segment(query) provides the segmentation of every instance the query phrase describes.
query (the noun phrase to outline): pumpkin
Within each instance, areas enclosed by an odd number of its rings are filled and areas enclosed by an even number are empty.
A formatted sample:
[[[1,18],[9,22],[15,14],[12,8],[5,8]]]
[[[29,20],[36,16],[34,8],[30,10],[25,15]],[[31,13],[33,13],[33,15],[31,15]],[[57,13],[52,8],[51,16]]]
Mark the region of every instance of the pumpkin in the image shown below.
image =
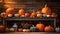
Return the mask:
[[[35,18],[36,16],[36,12],[32,12],[30,16],[30,18]]]
[[[1,25],[0,26],[0,32],[4,32],[5,30],[5,26]]]
[[[43,13],[43,17],[46,17],[48,15],[44,14]]]
[[[33,27],[30,27],[30,31],[33,32],[37,32],[38,30],[33,24]]]
[[[12,14],[8,14],[8,17],[12,17]]]
[[[57,17],[58,15],[54,12],[53,11],[51,16],[53,17]]]
[[[9,32],[9,28],[6,28],[5,31],[8,32]]]
[[[45,14],[50,15],[51,14],[51,10],[48,6],[47,8],[47,3],[43,9],[42,7],[42,13]]]
[[[30,29],[23,29],[23,32],[30,32]]]
[[[25,15],[21,15],[20,17],[25,17]]]
[[[24,15],[25,14],[25,10],[24,9],[20,9],[18,12],[19,15]]]
[[[52,15],[47,15],[47,17],[50,17]]]
[[[37,11],[36,14],[42,14],[41,11]]]
[[[29,17],[31,15],[29,13],[25,13],[25,17]]]
[[[18,28],[18,32],[22,32],[24,30],[22,28]]]
[[[19,17],[19,14],[14,14],[15,17]]]
[[[30,32],[30,29],[26,29],[26,32]]]
[[[60,32],[60,27],[56,27],[55,30],[56,32]]]
[[[7,8],[6,13],[6,15],[10,14],[14,15],[16,13],[14,8],[10,7],[11,8]]]
[[[51,26],[46,26],[44,30],[46,32],[53,32],[54,30],[55,29]]]
[[[10,28],[9,32],[10,30],[10,32],[14,32],[14,28]]]
[[[39,31],[44,31],[45,25],[41,23],[42,24],[37,24],[36,27]]]

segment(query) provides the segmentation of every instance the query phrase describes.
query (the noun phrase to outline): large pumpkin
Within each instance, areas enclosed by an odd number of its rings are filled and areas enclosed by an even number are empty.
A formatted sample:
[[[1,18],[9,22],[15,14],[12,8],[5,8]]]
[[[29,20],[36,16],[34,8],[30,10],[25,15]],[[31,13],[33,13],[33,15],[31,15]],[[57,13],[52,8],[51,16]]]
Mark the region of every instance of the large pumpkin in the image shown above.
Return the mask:
[[[10,14],[14,15],[15,13],[15,9],[13,8],[7,8],[6,13],[6,15]]]
[[[36,26],[39,31],[44,31],[45,26],[43,25],[45,24],[37,24]]]
[[[24,15],[25,14],[25,10],[24,9],[20,9],[18,12],[19,15]]]
[[[54,30],[55,29],[51,26],[46,26],[45,28],[45,32],[53,32]]]
[[[47,8],[47,3],[43,9],[42,7],[42,13],[49,15],[51,14],[51,10],[48,6]]]

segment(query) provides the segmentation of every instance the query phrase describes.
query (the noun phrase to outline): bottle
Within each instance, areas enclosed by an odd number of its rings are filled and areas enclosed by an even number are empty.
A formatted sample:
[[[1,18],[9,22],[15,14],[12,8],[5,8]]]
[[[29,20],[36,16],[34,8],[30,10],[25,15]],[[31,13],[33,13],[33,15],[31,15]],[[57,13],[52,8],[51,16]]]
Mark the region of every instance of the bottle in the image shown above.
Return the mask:
[[[15,32],[17,32],[17,30],[18,26],[15,22],[13,26]]]

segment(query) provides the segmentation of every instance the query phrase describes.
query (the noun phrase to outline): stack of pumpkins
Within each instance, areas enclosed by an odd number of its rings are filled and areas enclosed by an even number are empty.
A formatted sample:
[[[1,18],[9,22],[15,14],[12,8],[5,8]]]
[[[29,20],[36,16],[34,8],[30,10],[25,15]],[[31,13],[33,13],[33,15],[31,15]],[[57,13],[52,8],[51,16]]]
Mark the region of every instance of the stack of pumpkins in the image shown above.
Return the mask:
[[[57,15],[54,11],[53,13],[49,7],[47,7],[47,4],[45,4],[45,8],[44,6],[40,12],[40,10],[35,12],[34,10],[31,14],[26,12],[24,9],[20,9],[17,14],[15,11],[15,9],[10,7],[11,8],[7,8],[6,12],[4,14],[4,18],[15,16],[16,17],[20,17],[18,16],[23,17],[27,17],[34,18],[38,17],[42,18],[42,16],[45,17],[57,17]]]

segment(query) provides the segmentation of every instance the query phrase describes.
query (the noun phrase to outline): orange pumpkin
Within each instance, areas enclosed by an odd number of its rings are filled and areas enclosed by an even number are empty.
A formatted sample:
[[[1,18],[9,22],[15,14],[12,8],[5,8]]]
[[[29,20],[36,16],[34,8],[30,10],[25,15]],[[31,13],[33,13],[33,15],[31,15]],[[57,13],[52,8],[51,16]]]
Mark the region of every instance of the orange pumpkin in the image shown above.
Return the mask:
[[[36,14],[42,14],[41,11],[37,11]]]
[[[25,14],[25,10],[24,9],[20,9],[18,12],[19,15],[24,15]]]
[[[25,13],[25,17],[29,17],[31,15],[29,13]]]
[[[57,17],[58,15],[57,14],[53,12],[52,15],[52,17]]]
[[[30,16],[30,18],[35,18],[36,16],[36,12],[32,12]]]
[[[49,15],[51,14],[51,10],[48,6],[47,8],[47,3],[43,9],[42,7],[42,13]]]
[[[37,24],[36,27],[39,31],[44,31],[45,26],[43,25],[45,24]]]
[[[7,7],[6,14],[6,15],[10,14],[14,15],[16,13],[14,8],[10,8],[12,7],[8,8]]]
[[[22,28],[18,28],[18,32],[22,32],[24,30]]]
[[[51,26],[46,26],[44,30],[46,31],[44,32],[53,32],[54,30],[55,29]]]
[[[30,32],[30,29],[26,29],[26,32]]]
[[[14,32],[14,28],[10,28],[9,32],[10,30],[10,32]]]
[[[4,32],[5,28],[5,26],[1,25],[0,26],[0,31],[3,32]]]

